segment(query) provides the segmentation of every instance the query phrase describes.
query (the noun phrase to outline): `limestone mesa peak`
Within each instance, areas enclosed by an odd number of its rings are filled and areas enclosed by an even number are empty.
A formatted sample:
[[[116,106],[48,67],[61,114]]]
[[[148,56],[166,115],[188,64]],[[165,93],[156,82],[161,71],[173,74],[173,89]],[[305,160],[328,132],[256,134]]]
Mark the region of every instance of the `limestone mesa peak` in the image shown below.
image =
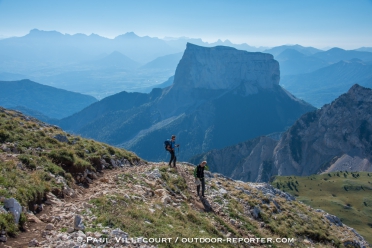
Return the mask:
[[[272,88],[274,84],[278,86],[280,77],[279,64],[270,54],[255,52],[249,52],[225,46],[207,47],[199,46],[191,43],[187,43],[186,49],[182,58],[176,70],[174,85],[178,87],[213,89],[234,89],[242,86],[246,88],[245,92],[252,93],[257,92],[258,88]]]

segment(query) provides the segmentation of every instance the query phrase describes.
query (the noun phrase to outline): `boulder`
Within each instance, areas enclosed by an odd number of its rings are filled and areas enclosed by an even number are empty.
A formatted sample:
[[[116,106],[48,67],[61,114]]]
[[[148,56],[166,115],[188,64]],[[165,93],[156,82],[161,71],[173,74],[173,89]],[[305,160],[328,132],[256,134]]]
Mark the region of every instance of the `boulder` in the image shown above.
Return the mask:
[[[7,240],[6,233],[3,229],[1,232],[0,230],[0,242],[6,242]]]
[[[167,195],[167,191],[166,190],[162,188],[163,189],[156,189],[154,192],[156,195],[160,197],[165,196]]]
[[[112,230],[110,234],[111,238],[117,239],[121,238],[121,240],[124,240],[128,238],[128,234],[120,229],[121,228],[117,228],[117,229]]]
[[[219,188],[219,192],[222,194],[227,194],[227,191],[225,189],[221,188],[220,190]]]
[[[27,221],[30,222],[38,223],[42,223],[42,221],[32,213],[28,213],[27,216]]]
[[[82,221],[82,217],[80,215],[76,215],[74,221],[74,229],[77,230],[85,230],[85,227]]]
[[[0,207],[0,214],[3,213],[7,213],[7,212],[1,205]]]
[[[51,223],[47,224],[45,229],[48,230],[54,230],[55,228],[56,227],[52,224]]]
[[[164,196],[161,198],[161,202],[164,204],[170,204],[171,202],[171,198],[168,196]]]
[[[260,212],[261,212],[259,207],[257,206],[256,205],[252,211],[251,209],[251,213],[254,218],[257,219],[260,217]]]
[[[336,216],[328,214],[326,214],[325,217],[333,224],[337,226],[338,226],[342,227],[343,225],[340,219]]]
[[[30,247],[38,247],[40,245],[38,240],[34,238],[34,239],[31,240],[28,245]]]
[[[4,201],[4,208],[10,212],[14,215],[15,221],[17,224],[19,223],[20,215],[22,212],[22,208],[21,206],[16,199],[12,198],[11,198]]]
[[[159,170],[157,169],[155,169],[149,173],[148,176],[148,177],[152,179],[156,179],[161,178],[161,174]]]
[[[59,142],[68,143],[69,141],[67,137],[67,136],[60,134],[58,134],[53,137],[53,138],[57,139]]]

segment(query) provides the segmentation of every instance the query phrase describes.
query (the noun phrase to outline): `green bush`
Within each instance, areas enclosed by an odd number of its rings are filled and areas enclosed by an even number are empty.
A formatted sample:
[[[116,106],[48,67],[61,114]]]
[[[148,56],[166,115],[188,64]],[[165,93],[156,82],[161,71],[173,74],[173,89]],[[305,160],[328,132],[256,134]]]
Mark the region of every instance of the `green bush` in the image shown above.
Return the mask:
[[[59,166],[49,161],[44,164],[44,166],[45,170],[55,175],[65,176],[65,171]]]
[[[0,130],[0,142],[3,143],[7,142],[8,141],[10,137],[10,133],[9,132],[4,130]]]
[[[0,230],[6,230],[7,234],[14,237],[17,233],[19,229],[18,230],[18,226],[15,223],[14,216],[10,213],[3,213],[1,214],[0,215]]]
[[[22,163],[26,165],[26,167],[32,170],[36,169],[37,165],[37,157],[30,155],[22,154],[18,156],[18,158]]]
[[[60,149],[58,150],[54,150],[49,153],[49,156],[55,164],[60,165],[73,166],[74,162],[74,154],[73,152],[66,149]]]

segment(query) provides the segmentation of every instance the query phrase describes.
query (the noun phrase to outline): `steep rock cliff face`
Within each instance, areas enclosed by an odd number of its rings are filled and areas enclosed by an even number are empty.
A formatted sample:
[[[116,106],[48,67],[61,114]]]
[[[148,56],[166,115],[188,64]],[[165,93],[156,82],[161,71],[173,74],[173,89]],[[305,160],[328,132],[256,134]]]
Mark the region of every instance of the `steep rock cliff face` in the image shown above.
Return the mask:
[[[235,48],[220,46],[209,48],[202,47],[188,43],[186,50],[177,68],[174,81],[175,87],[215,89],[234,89],[242,84],[250,90],[247,92],[257,93],[257,87],[264,88],[270,88],[274,85],[278,85],[280,77],[279,68],[279,63],[275,60],[271,54],[259,53],[252,53],[235,49]]]
[[[189,161],[192,163],[197,164],[201,161],[206,160],[211,166],[211,170],[230,176],[236,180],[249,181],[256,181],[260,182],[264,181],[268,181],[273,174],[272,170],[276,171],[273,165],[273,151],[278,142],[276,140],[263,136],[262,136],[254,139],[221,149],[216,149],[200,155],[195,156]]]
[[[237,90],[241,96],[246,96],[256,94],[263,89],[271,89],[279,84],[280,77],[279,64],[271,54],[257,53],[252,53],[235,49],[231,47],[220,46],[209,48],[203,47],[188,43],[184,54],[177,67],[173,85],[164,91],[162,96],[154,107],[159,110],[162,116],[166,118],[173,115],[177,115],[191,109],[192,110],[209,100],[216,99],[232,90]]]
[[[308,113],[301,117],[285,134],[274,151],[275,166],[278,170],[278,174],[283,175],[288,175],[292,174],[301,175],[307,175],[327,171],[341,170],[356,171],[360,170],[367,171],[372,171],[371,161],[372,157],[372,90],[355,84],[347,93],[341,96],[329,105],[326,105],[316,112]]]
[[[325,172],[338,171],[372,171],[372,90],[355,84],[347,93],[342,95],[330,104],[324,106],[318,110],[304,114],[286,131],[277,142],[268,137],[261,137],[219,150],[215,150],[193,157],[190,161],[196,163],[200,160],[211,161],[214,165],[212,169],[237,179],[245,181],[268,181],[273,175],[298,175],[303,176]]]

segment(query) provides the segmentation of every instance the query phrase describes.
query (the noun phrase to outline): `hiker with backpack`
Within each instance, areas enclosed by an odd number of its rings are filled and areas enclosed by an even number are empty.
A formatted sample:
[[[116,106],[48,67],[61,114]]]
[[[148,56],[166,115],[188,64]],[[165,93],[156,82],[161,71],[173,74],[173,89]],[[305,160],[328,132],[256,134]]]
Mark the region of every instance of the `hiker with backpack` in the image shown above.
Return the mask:
[[[167,140],[163,143],[165,143],[165,149],[170,152],[171,156],[169,163],[170,168],[173,160],[173,167],[176,167],[176,161],[177,159],[175,153],[175,148],[180,146],[179,145],[178,143],[176,146],[175,141],[176,137],[177,136],[173,135],[171,136],[171,140]]]
[[[204,170],[204,169],[209,170],[209,169],[207,165],[207,161],[204,161],[195,167],[194,172],[195,182],[197,186],[197,195],[200,196],[200,186],[202,186],[202,192],[201,197],[206,197],[204,196],[205,188]]]

